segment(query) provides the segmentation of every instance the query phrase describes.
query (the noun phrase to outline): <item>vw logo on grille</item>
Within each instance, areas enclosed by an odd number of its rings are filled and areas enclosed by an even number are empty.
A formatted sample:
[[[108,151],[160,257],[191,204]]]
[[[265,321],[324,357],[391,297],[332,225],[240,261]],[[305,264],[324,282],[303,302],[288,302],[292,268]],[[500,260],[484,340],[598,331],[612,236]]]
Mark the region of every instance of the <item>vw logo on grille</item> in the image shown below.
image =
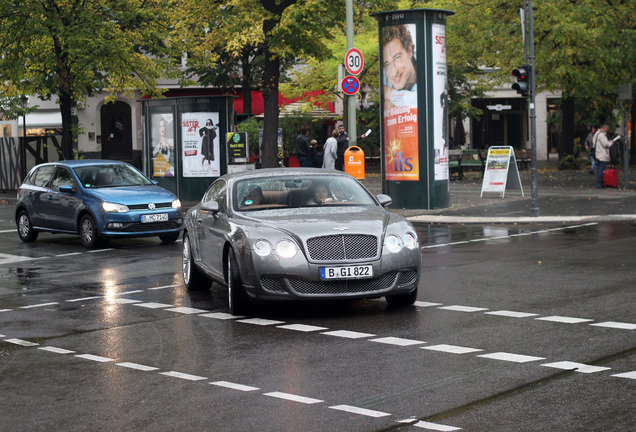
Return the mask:
[[[332,228],[332,229],[340,231],[344,231],[348,229],[348,227],[336,227]]]
[[[149,202],[148,207],[150,210],[155,210],[156,206],[154,203],[150,203]]]

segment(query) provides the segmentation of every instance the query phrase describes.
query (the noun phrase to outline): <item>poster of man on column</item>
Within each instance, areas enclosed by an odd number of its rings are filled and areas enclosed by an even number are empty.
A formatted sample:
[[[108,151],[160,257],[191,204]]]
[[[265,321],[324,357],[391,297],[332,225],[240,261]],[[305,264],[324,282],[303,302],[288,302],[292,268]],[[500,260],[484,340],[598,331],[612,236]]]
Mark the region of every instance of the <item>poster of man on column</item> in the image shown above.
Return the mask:
[[[433,73],[433,88],[434,148],[435,160],[434,167],[435,180],[448,180],[449,176],[448,161],[449,161],[448,150],[447,127],[448,110],[447,83],[446,45],[445,30],[445,25],[439,24],[432,24],[432,39],[433,47],[432,51]]]
[[[419,181],[418,103],[417,99],[416,30],[416,24],[403,24],[383,27],[381,37],[383,66],[381,72],[384,99],[383,104],[384,113],[385,179],[397,181]]]
[[[191,112],[182,114],[182,153],[183,177],[220,177],[220,162],[219,157],[220,153],[219,128],[218,130],[219,116],[219,112]]]

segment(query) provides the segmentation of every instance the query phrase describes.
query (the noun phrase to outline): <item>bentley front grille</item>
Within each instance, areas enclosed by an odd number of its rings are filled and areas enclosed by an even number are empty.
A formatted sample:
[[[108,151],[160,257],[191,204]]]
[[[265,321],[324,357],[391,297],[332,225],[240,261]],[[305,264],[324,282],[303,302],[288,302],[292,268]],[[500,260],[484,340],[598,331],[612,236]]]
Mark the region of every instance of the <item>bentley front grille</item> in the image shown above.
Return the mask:
[[[346,294],[362,294],[367,293],[371,294],[384,291],[393,287],[396,282],[398,272],[390,272],[378,278],[369,279],[331,281],[310,281],[298,278],[291,278],[287,279],[292,291],[298,294],[305,295],[323,295]]]
[[[333,261],[356,260],[375,258],[378,254],[378,241],[377,237],[370,235],[331,235],[333,236],[316,237],[312,238],[307,241],[308,252],[311,260],[316,261]]]

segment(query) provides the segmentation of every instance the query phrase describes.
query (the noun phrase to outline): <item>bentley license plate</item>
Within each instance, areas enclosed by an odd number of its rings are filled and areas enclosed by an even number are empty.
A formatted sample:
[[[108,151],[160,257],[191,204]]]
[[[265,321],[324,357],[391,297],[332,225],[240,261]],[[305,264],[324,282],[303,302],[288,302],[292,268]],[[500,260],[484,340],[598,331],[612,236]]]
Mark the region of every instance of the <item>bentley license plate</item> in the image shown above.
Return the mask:
[[[142,223],[146,223],[161,222],[168,221],[168,214],[166,213],[162,213],[158,214],[150,214],[142,215],[141,221]]]
[[[324,267],[320,268],[320,273],[321,279],[352,279],[369,278],[373,277],[373,270],[371,265],[355,265],[353,266],[331,267]]]

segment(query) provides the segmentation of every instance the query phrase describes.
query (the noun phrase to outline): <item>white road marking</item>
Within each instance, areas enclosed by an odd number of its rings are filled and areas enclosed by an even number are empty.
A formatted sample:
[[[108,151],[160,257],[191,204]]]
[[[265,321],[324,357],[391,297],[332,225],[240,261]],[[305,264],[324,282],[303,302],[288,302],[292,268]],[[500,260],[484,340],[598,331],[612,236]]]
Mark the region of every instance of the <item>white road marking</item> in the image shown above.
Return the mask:
[[[264,393],[265,396],[288,400],[305,404],[313,404],[325,402],[322,400],[316,399],[287,393],[281,392],[270,392],[268,393]]]
[[[152,287],[147,289],[150,291],[166,289],[171,288],[177,287],[180,285],[165,285],[167,286]]]
[[[427,343],[423,341],[401,338],[395,337],[382,337],[384,338],[371,339],[370,342],[376,342],[386,344],[401,346],[408,346],[415,345],[423,344]]]
[[[163,375],[177,378],[187,380],[194,381],[207,380],[207,378],[205,377],[188,374],[178,372],[174,371],[169,371],[171,372],[162,372],[159,374]]]
[[[113,248],[104,248],[106,249],[90,250],[89,249],[88,253],[99,253],[109,251],[116,250]]]
[[[55,256],[58,257],[65,257],[72,256],[81,255],[84,253],[82,252],[72,252],[74,253],[59,254]]]
[[[175,308],[165,309],[167,311],[179,313],[184,314],[198,314],[208,312],[207,310],[200,309],[188,307],[173,307]]]
[[[44,303],[32,305],[22,306],[18,308],[20,309],[27,309],[43,307],[50,306],[58,304],[58,302],[50,302],[48,303]]]
[[[145,291],[143,290],[137,289],[139,290],[123,291],[125,292],[116,293],[113,295],[120,296],[132,294],[142,293]]]
[[[537,316],[540,314],[532,313],[519,312],[504,310],[497,310],[499,311],[495,311],[485,312],[485,314],[510,317],[519,318],[523,318],[535,316]]]
[[[239,319],[246,318],[243,316],[239,316],[230,314],[228,313],[217,312],[213,313],[210,313],[198,315],[200,316],[210,318],[224,320]]]
[[[160,303],[152,302],[144,302],[140,303],[135,303],[134,306],[145,307],[145,308],[156,309],[166,308],[173,307],[173,305],[169,304]]]
[[[12,311],[12,309],[0,309],[0,312],[7,312]]]
[[[614,377],[625,378],[632,379],[636,380],[636,371],[632,371],[632,372],[623,373],[611,375]]]
[[[577,372],[586,373],[593,373],[612,369],[608,367],[603,367],[587,365],[585,364],[567,361],[562,361],[560,362],[556,362],[544,364],[540,365],[542,366],[549,367],[566,370],[573,370]]]
[[[136,363],[126,362],[119,362],[121,363],[116,363],[117,366],[120,366],[137,370],[146,371],[151,371],[158,370],[158,368],[156,367],[148,366]]]
[[[46,351],[59,354],[72,354],[76,352],[74,351],[60,348],[56,347],[47,346],[45,347],[39,347],[38,349],[45,351]]]
[[[0,233],[16,233],[17,231],[16,229],[13,229],[9,230],[0,230]]]
[[[366,409],[348,405],[337,405],[335,406],[331,406],[328,408],[332,409],[362,415],[376,418],[390,416],[391,414],[384,412]]]
[[[425,349],[429,350],[455,354],[464,354],[483,351],[482,349],[478,349],[474,348],[443,344],[421,347],[421,349]]]
[[[461,430],[461,428],[434,423],[422,421],[418,421],[417,423],[413,424],[413,426],[423,429],[431,430],[435,431],[448,432],[454,431]]]
[[[632,330],[636,330],[636,324],[620,322],[607,321],[609,322],[603,322],[590,324],[590,326],[606,327],[610,328],[621,329]]]
[[[421,307],[427,307],[438,306],[442,306],[442,304],[440,303],[436,303],[426,302],[416,301],[414,304],[414,306]]]
[[[489,309],[487,308],[475,307],[466,306],[455,305],[451,306],[444,306],[437,308],[439,309],[455,311],[464,312],[474,312],[485,311]]]
[[[100,296],[92,296],[90,297],[85,297],[73,299],[66,300],[66,302],[76,302],[92,300],[98,299],[102,299],[104,297]]]
[[[304,332],[308,332],[326,330],[329,328],[310,325],[298,324],[288,324],[290,325],[285,325],[277,326],[277,328],[279,328],[297,331]]]
[[[519,363],[523,363],[542,360],[545,360],[545,358],[525,355],[521,355],[503,352],[494,353],[479,355],[476,357],[480,357],[492,359],[506,361]]]
[[[246,392],[260,390],[259,388],[240,384],[224,381],[217,381],[215,382],[210,382],[211,385],[219,386],[222,387],[236,390]]]
[[[343,338],[356,339],[372,337],[376,336],[375,334],[371,334],[351,331],[343,330],[336,330],[338,331],[333,331],[321,333],[321,334]]]
[[[28,347],[37,346],[40,344],[16,338],[12,338],[10,339],[5,339],[5,342],[11,343],[13,344]]]
[[[537,320],[549,321],[563,323],[573,324],[594,321],[591,319],[587,319],[570,317],[558,316],[549,316],[545,317],[535,318]]]
[[[87,354],[79,354],[74,357],[82,358],[88,360],[99,362],[112,362],[116,360],[109,358],[95,355]]]
[[[249,318],[247,319],[243,319],[236,322],[263,326],[274,325],[284,324],[284,321],[280,321],[272,320],[257,318]]]
[[[35,258],[24,256],[14,255],[10,254],[6,254],[0,253],[0,264],[7,264],[16,262],[29,260],[33,260]]]

